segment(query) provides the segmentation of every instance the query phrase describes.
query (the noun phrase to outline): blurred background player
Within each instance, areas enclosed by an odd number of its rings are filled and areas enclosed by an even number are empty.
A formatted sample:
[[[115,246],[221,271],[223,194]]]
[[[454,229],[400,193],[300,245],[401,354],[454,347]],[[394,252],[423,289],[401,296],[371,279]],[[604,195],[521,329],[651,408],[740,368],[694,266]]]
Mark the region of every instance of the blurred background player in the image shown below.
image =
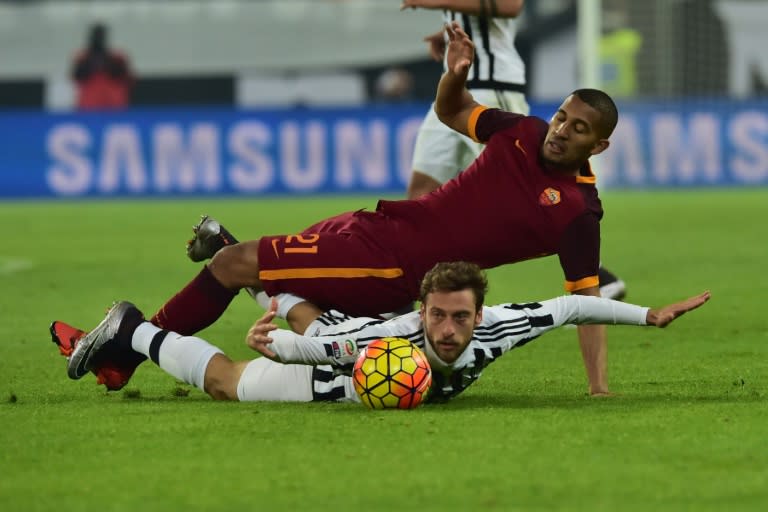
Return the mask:
[[[377,77],[374,88],[375,98],[377,101],[391,103],[413,101],[414,83],[414,77],[407,69],[400,67],[390,67],[385,70]]]
[[[458,22],[475,45],[475,55],[466,87],[479,104],[528,116],[530,109],[525,97],[526,83],[525,65],[516,48],[517,18],[523,10],[525,0],[403,0],[401,8],[442,9],[445,23]],[[407,199],[415,199],[434,190],[463,171],[481,152],[484,146],[444,125],[437,117],[433,104],[426,115],[417,135],[412,162],[412,171],[407,190]],[[601,265],[599,272],[601,296],[619,300],[626,296],[626,286],[624,282]],[[442,29],[425,37],[431,57],[445,65],[446,32]]]
[[[401,8],[444,9],[444,23],[457,22],[475,43],[475,60],[471,67],[467,88],[478,102],[489,107],[526,115],[530,110],[524,95],[525,87],[525,66],[514,46],[516,27],[516,18],[522,11],[524,0],[450,0],[438,3],[427,0],[404,0]],[[412,173],[407,192],[409,199],[417,198],[434,190],[466,168],[482,150],[482,145],[444,125],[436,116],[433,105],[426,115],[418,133],[412,163]],[[446,34],[442,27],[438,31],[425,37],[432,58],[445,64]]]
[[[108,26],[97,22],[89,29],[87,46],[76,55],[72,67],[71,76],[77,87],[77,108],[82,110],[105,109],[118,109],[127,107],[130,102],[130,94],[134,81],[128,58],[123,52],[109,48],[108,37]]]

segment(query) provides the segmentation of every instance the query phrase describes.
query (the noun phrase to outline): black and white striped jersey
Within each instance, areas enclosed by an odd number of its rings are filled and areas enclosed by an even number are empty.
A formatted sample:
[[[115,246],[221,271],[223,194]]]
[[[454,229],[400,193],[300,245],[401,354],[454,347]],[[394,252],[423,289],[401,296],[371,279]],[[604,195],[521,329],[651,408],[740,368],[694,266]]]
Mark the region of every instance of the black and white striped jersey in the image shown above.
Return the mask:
[[[475,46],[475,60],[469,72],[467,84],[468,89],[479,89],[510,90],[524,93],[525,75],[525,66],[514,45],[517,19],[513,18],[482,17],[446,10],[444,14],[444,22],[449,23],[456,20],[472,40]],[[444,70],[446,64],[444,59]]]
[[[283,331],[274,336],[273,350],[281,355],[283,362],[314,364],[313,376],[313,399],[320,400],[359,401],[350,377],[351,363],[343,367],[321,364],[337,360],[340,349],[347,340],[354,340],[359,350],[372,341],[384,337],[398,337],[407,339],[424,350],[432,367],[433,382],[428,401],[444,401],[458,395],[479,378],[486,367],[511,349],[525,345],[547,331],[568,323],[598,323],[644,325],[648,308],[595,297],[572,295],[543,301],[519,304],[504,304],[484,307],[482,323],[476,328],[468,346],[455,362],[448,364],[439,359],[426,339],[418,311],[386,321],[369,318],[350,318],[336,311],[327,312],[310,325],[304,336]]]

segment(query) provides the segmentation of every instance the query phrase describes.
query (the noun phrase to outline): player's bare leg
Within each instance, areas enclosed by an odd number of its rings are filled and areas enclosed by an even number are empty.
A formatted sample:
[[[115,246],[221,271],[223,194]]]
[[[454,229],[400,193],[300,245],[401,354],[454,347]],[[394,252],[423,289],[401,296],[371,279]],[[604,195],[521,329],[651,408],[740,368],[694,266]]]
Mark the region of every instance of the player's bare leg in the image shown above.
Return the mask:
[[[194,229],[194,238],[188,243],[187,251],[191,259],[198,260],[213,255],[213,260],[206,266],[182,289],[165,302],[150,320],[156,326],[185,335],[192,335],[214,323],[225,311],[240,289],[245,288],[253,296],[262,289],[258,278],[258,241],[240,243],[216,221],[204,215],[201,221]]]
[[[212,274],[221,285],[231,290],[238,290],[244,288],[252,288],[257,292],[263,290],[259,278],[258,239],[224,247],[217,252],[208,264],[208,268]]]
[[[238,400],[237,391],[237,387],[244,369],[250,361],[243,361],[235,362],[225,355],[220,353],[213,356],[208,364],[205,372],[204,383],[205,392],[213,398],[217,400]]]

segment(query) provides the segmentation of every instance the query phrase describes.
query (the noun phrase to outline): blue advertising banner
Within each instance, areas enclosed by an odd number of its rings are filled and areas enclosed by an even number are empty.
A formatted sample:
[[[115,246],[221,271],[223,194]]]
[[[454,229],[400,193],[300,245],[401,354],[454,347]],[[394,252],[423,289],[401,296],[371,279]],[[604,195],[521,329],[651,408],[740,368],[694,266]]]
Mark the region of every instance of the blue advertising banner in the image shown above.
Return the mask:
[[[625,188],[735,186],[768,185],[768,101],[687,101],[620,105],[620,121],[612,137],[609,149],[594,160],[600,186]]]
[[[277,195],[367,193],[403,193],[408,180],[415,135],[429,105],[396,105],[337,109],[304,108],[273,110],[187,109],[134,110],[121,113],[64,113],[0,112],[0,198],[135,197],[213,195]],[[701,102],[620,104],[621,118],[608,150],[595,161],[600,187],[768,186],[768,102]],[[557,104],[532,104],[532,113],[549,119]]]
[[[402,192],[408,179],[415,135],[429,105],[413,105],[406,107],[371,107],[360,109],[303,109],[247,111],[194,109],[129,111],[124,113],[78,114],[7,113],[0,114],[0,197],[163,196],[219,194],[316,194],[323,193]]]

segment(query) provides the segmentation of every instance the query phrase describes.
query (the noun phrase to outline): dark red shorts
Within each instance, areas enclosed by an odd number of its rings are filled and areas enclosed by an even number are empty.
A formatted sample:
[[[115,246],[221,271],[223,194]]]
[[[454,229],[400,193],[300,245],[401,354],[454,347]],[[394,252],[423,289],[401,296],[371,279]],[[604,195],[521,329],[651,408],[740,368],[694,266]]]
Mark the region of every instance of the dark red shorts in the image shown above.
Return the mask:
[[[370,316],[397,310],[417,298],[420,276],[409,276],[396,256],[397,242],[394,238],[396,231],[391,221],[378,212],[348,212],[322,221],[299,234],[261,237],[259,244],[259,277],[266,293],[270,295],[288,292],[309,300],[322,309],[335,309],[354,316]]]

